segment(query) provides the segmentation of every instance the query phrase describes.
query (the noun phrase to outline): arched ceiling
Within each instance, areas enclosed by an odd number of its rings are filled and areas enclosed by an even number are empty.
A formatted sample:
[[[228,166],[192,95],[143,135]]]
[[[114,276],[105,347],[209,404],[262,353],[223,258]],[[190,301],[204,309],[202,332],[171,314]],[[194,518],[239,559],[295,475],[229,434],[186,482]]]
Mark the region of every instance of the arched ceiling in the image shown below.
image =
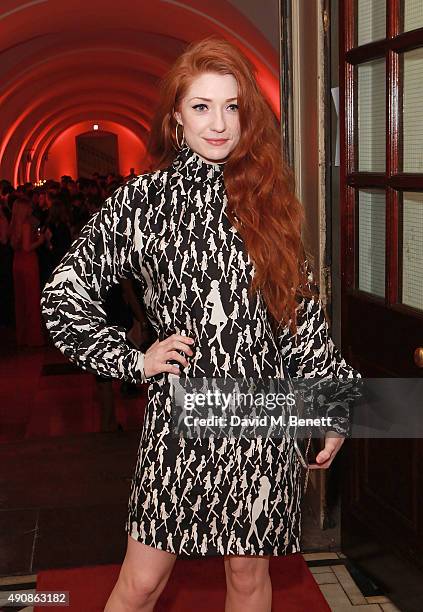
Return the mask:
[[[7,178],[17,185],[19,164],[26,159],[25,150],[32,149],[32,161],[26,165],[23,177],[27,180],[39,180],[42,169],[41,158],[60,135],[71,127],[89,119],[94,122],[109,121],[133,133],[141,142],[145,142],[157,98],[157,86],[160,79],[188,43],[212,34],[218,34],[238,45],[257,67],[260,84],[275,112],[279,117],[279,59],[273,47],[247,17],[226,0],[136,0],[121,0],[118,5],[113,0],[2,0],[0,7],[0,178]]]

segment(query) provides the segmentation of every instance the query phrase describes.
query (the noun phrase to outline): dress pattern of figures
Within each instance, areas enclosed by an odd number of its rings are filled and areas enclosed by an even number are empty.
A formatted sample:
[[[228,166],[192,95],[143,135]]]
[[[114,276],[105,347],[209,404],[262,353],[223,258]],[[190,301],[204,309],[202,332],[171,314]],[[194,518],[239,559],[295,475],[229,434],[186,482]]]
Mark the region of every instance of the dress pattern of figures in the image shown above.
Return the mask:
[[[107,325],[103,306],[107,290],[122,277],[139,279],[143,286],[146,312],[161,341],[174,333],[194,338],[193,354],[181,377],[261,378],[283,378],[286,371],[293,377],[323,375],[346,377],[360,376],[344,360],[328,335],[328,328],[320,300],[303,300],[300,306],[300,324],[295,339],[287,328],[276,338],[271,329],[269,315],[260,292],[251,297],[247,290],[255,271],[240,236],[227,218],[223,164],[207,163],[185,143],[170,167],[136,177],[117,190],[83,229],[50,278],[42,293],[42,312],[55,345],[72,360],[88,371],[133,382],[145,382],[143,354],[127,343],[123,327]],[[300,550],[301,492],[302,467],[288,438],[231,438],[188,439],[171,435],[171,375],[164,373],[149,377],[148,398],[128,506],[126,532],[139,542],[186,557],[213,555],[283,555]],[[336,427],[342,432],[342,417]]]

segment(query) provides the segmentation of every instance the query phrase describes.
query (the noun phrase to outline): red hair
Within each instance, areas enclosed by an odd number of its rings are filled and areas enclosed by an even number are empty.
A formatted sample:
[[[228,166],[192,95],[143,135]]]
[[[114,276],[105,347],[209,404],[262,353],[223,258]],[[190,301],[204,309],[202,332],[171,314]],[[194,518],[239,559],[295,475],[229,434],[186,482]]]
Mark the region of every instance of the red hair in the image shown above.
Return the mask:
[[[161,82],[159,103],[152,125],[147,149],[150,156],[157,160],[157,168],[164,168],[173,162],[178,146],[175,139],[176,121],[174,114],[193,80],[204,72],[234,75],[238,85],[238,100],[240,127],[240,139],[224,166],[224,180],[228,202],[226,214],[241,236],[256,270],[250,288],[250,294],[260,289],[271,317],[272,327],[276,330],[282,325],[290,324],[291,330],[296,331],[296,309],[299,295],[312,296],[304,263],[308,258],[300,235],[305,216],[303,208],[295,195],[295,181],[293,171],[283,160],[280,126],[267,100],[259,89],[253,64],[231,43],[214,35],[195,43],[191,43],[174,64]]]

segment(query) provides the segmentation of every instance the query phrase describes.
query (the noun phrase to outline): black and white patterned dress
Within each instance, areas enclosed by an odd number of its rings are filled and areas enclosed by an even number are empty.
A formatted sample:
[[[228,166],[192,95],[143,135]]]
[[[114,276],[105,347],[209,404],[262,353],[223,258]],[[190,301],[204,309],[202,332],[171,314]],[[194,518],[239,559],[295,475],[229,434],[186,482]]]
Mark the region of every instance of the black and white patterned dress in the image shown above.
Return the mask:
[[[206,163],[185,144],[170,167],[133,178],[108,198],[99,212],[91,218],[50,278],[42,293],[42,312],[53,341],[63,354],[89,372],[144,383],[143,354],[127,343],[124,328],[107,325],[103,306],[106,292],[121,277],[141,280],[148,316],[161,341],[175,332],[195,338],[194,353],[182,375],[186,377],[284,377],[282,358],[291,376],[353,376],[357,373],[347,365],[331,340],[320,301],[304,300],[300,305],[302,319],[295,340],[287,329],[275,339],[261,292],[250,298],[247,289],[255,270],[239,235],[224,213],[227,201],[224,184],[223,165]],[[190,440],[171,437],[171,414],[170,375],[165,373],[149,378],[148,400],[130,495],[126,531],[139,542],[186,557],[229,554],[283,555],[300,550],[301,467],[290,441],[285,438],[217,438]]]

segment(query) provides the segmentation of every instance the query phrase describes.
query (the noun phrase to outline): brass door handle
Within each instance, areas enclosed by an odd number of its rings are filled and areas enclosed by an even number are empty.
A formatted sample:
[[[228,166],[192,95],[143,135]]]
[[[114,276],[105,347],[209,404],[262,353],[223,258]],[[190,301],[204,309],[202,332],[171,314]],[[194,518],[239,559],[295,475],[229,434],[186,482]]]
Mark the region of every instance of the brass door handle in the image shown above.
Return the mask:
[[[423,368],[423,347],[419,347],[415,349],[414,354],[414,362],[417,367],[422,368]]]

